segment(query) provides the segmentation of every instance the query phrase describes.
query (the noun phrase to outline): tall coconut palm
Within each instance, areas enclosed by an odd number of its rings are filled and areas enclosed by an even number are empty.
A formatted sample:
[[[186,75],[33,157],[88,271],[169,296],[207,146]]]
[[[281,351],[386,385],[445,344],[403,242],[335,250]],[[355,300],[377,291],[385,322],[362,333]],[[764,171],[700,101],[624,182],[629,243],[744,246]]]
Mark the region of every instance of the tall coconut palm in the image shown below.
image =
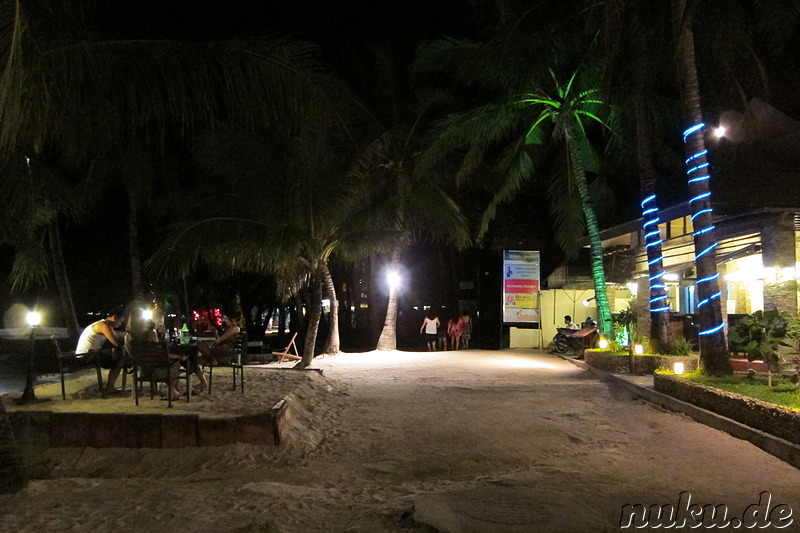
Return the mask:
[[[0,226],[0,241],[11,245],[15,252],[11,275],[12,290],[23,291],[32,285],[48,285],[51,275],[60,296],[62,317],[70,334],[76,334],[79,328],[72,295],[72,291],[65,265],[61,242],[61,219],[67,217],[74,220],[82,215],[81,201],[58,170],[43,165],[40,159],[33,160],[20,154],[16,154],[0,166],[0,187],[6,192],[0,200],[0,217],[4,221]]]
[[[646,9],[639,9],[624,0],[606,0],[604,12],[604,84],[604,97],[619,110],[618,117],[628,119],[615,124],[618,157],[637,161],[641,195],[641,207],[647,266],[649,275],[648,308],[650,344],[656,352],[665,353],[671,343],[668,296],[664,279],[665,273],[661,247],[662,241],[659,226],[659,193],[657,185],[666,183],[658,178],[664,172],[657,164],[658,160],[674,160],[674,154],[661,154],[659,148],[663,146],[657,135],[660,116],[669,115],[662,123],[671,125],[674,121],[669,113],[672,106],[657,97],[663,87],[672,83],[672,79],[666,76],[667,70],[652,61],[651,57],[663,57],[669,53],[669,41],[664,40],[652,20],[652,5]],[[643,55],[640,50],[650,50],[651,54]]]
[[[346,261],[372,260],[389,263],[381,272],[399,274],[402,254],[413,244],[422,242],[463,247],[469,245],[470,237],[467,222],[456,204],[442,189],[440,175],[417,164],[430,124],[447,100],[445,95],[436,91],[417,90],[407,75],[407,66],[399,61],[393,51],[383,48],[373,48],[367,62],[354,69],[355,79],[354,86],[359,89],[365,112],[358,116],[365,123],[359,129],[367,140],[356,154],[350,170],[352,177],[366,186],[362,212],[353,218],[362,228],[352,227],[350,233],[354,238],[339,248],[339,257]],[[384,323],[377,341],[377,350],[396,349],[396,329],[399,285],[390,282]]]
[[[562,84],[551,69],[548,80],[529,79],[528,84],[534,89],[511,94],[504,93],[496,103],[487,104],[450,119],[441,128],[441,134],[430,150],[429,160],[435,160],[464,146],[468,146],[459,174],[471,174],[493,153],[500,153],[491,171],[502,177],[483,216],[480,232],[485,232],[499,205],[513,197],[523,184],[533,179],[536,173],[541,171],[546,155],[555,155],[556,164],[551,167],[550,191],[551,211],[557,221],[556,233],[566,251],[571,251],[569,243],[574,243],[577,235],[575,230],[576,212],[567,206],[577,206],[590,240],[591,266],[599,317],[599,328],[602,335],[612,338],[612,321],[605,284],[602,247],[596,213],[590,192],[587,172],[598,170],[598,159],[592,145],[591,125],[605,126],[601,113],[605,110],[596,89],[579,87],[582,80],[576,71]]]
[[[684,132],[684,141],[686,148],[686,165],[691,199],[690,204],[694,229],[695,261],[697,272],[698,311],[700,326],[699,332],[702,364],[704,371],[714,375],[723,375],[732,373],[724,329],[715,250],[717,245],[714,234],[710,196],[707,150],[705,146],[704,129],[697,72],[692,25],[692,15],[686,0],[672,0],[673,26],[683,108],[687,126]]]
[[[280,39],[254,39],[213,42],[184,42],[164,40],[122,39],[92,24],[92,1],[33,0],[26,2],[4,0],[0,2],[0,52],[4,56],[0,75],[0,158],[6,159],[18,153],[30,159],[34,167],[53,166],[54,157],[69,157],[73,165],[89,168],[89,160],[113,139],[117,147],[138,136],[162,141],[182,139],[222,118],[246,127],[267,126],[295,131],[299,115],[331,103],[326,101],[327,78],[312,46]],[[23,266],[34,273],[41,270],[43,263],[26,262]]]
[[[362,217],[355,219],[365,221],[372,231],[384,237],[362,241],[359,246],[350,246],[347,251],[355,256],[372,255],[382,252],[390,259],[387,271],[398,273],[401,253],[411,244],[424,241],[463,248],[470,243],[468,224],[455,203],[439,185],[435,174],[416,165],[421,134],[414,128],[420,124],[416,122],[412,127],[398,126],[386,132],[367,147],[358,159],[354,172],[369,184],[369,199]],[[380,350],[396,350],[397,285],[389,282],[389,295],[384,324],[376,346]]]
[[[177,225],[147,264],[164,274],[173,268],[185,273],[200,261],[223,273],[250,272],[276,277],[278,291],[286,301],[308,290],[307,327],[300,366],[308,366],[315,357],[323,291],[329,293],[332,309],[332,331],[324,351],[339,352],[337,298],[329,267],[330,258],[342,241],[348,240],[347,219],[363,208],[362,194],[347,175],[336,151],[326,147],[327,136],[309,124],[308,135],[289,138],[278,135],[259,135],[235,129],[222,129],[204,139],[196,152],[210,178],[205,183],[206,192],[198,197],[187,212],[177,214],[186,221]]]

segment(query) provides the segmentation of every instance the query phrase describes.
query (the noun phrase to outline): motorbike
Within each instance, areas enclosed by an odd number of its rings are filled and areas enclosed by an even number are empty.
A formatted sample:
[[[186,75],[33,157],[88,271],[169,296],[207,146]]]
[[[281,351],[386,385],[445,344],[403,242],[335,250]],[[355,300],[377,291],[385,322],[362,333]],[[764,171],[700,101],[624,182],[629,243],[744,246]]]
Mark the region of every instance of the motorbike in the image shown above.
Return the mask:
[[[582,328],[577,330],[566,328],[557,328],[557,333],[554,337],[552,343],[552,348],[555,353],[559,353],[578,352],[582,354],[583,350],[587,348],[595,347],[599,339],[599,335],[597,327],[593,321],[588,320],[582,324]]]

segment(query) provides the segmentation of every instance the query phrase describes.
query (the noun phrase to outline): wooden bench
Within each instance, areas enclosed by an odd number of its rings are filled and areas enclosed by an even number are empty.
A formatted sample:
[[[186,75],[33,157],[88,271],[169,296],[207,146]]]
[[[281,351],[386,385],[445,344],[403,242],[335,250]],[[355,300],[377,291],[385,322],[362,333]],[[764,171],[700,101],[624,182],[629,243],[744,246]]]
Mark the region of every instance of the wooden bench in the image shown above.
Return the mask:
[[[297,332],[295,332],[292,337],[290,341],[284,349],[280,351],[273,351],[272,354],[274,356],[278,356],[277,362],[280,363],[286,360],[301,360],[302,358],[299,354],[295,341],[297,336]]]

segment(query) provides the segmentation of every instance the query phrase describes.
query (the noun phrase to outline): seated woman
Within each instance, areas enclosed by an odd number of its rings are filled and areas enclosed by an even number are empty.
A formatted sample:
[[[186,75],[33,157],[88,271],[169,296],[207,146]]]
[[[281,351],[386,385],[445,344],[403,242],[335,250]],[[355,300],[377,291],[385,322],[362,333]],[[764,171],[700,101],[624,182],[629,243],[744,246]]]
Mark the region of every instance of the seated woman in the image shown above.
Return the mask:
[[[158,327],[153,320],[147,321],[140,325],[137,325],[131,320],[128,325],[129,333],[131,336],[139,341],[156,342],[163,341],[165,336],[158,334],[163,327]],[[177,378],[170,380],[168,394],[173,401],[180,399],[182,394],[177,388]],[[185,364],[188,358],[184,355],[175,354],[170,352],[169,356],[171,360],[178,361]],[[161,400],[167,400],[168,396],[164,395]]]
[[[227,359],[233,356],[234,342],[236,337],[241,331],[236,319],[225,316],[223,319],[224,332],[215,340],[210,342],[198,342],[197,347],[199,355],[198,358],[199,365],[204,366],[214,366],[218,365],[220,359]],[[202,369],[198,367],[195,373],[200,380],[200,383],[194,387],[194,392],[197,393],[201,392],[207,388],[207,382],[203,374]]]

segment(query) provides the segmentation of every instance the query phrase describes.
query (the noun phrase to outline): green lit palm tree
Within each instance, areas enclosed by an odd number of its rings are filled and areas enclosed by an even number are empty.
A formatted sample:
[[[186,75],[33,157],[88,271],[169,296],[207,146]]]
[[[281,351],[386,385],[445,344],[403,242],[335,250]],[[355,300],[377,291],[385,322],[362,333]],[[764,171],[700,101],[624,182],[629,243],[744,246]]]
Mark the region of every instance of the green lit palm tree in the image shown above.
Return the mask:
[[[592,150],[587,129],[589,123],[605,124],[600,116],[603,106],[596,89],[582,90],[575,86],[576,75],[574,74],[566,85],[560,85],[554,74],[552,77],[555,90],[551,97],[545,91],[530,93],[520,100],[520,106],[533,107],[537,115],[525,138],[526,144],[542,142],[543,127],[550,121],[552,127],[550,131],[551,136],[563,141],[566,146],[567,177],[579,195],[589,239],[591,256],[591,266],[597,304],[600,333],[609,338],[613,336],[611,314],[605,284],[602,245],[595,209],[589,191],[586,173],[586,161],[592,157]]]
[[[552,86],[505,97],[498,103],[488,104],[453,118],[442,126],[440,136],[431,148],[427,164],[464,146],[469,146],[459,172],[463,175],[472,173],[483,164],[492,150],[501,154],[491,170],[501,177],[493,198],[484,213],[479,235],[486,231],[500,204],[512,198],[523,185],[541,171],[546,154],[554,155],[556,162],[549,167],[551,172],[549,194],[552,213],[556,220],[556,235],[567,253],[576,243],[577,225],[584,223],[589,236],[592,268],[599,318],[599,329],[604,336],[612,337],[612,321],[605,285],[602,248],[596,214],[586,172],[598,170],[598,158],[591,141],[593,125],[605,127],[601,114],[605,109],[596,89],[580,89],[577,71],[562,85],[551,70]]]

